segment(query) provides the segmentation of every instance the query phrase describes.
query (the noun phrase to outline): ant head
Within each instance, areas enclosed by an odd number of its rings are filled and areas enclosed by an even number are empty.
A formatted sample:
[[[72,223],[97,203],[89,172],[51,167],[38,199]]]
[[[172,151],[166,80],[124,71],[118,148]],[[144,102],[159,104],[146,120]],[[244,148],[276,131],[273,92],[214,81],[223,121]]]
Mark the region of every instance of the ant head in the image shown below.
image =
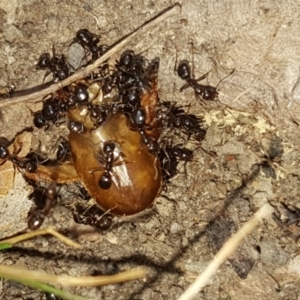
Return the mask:
[[[134,60],[135,55],[133,51],[131,50],[127,50],[122,53],[118,64],[119,64],[119,66],[127,68],[131,65]]]
[[[115,143],[111,141],[105,141],[103,147],[103,152],[106,154],[110,152],[113,152],[115,149]]]
[[[190,79],[191,73],[191,71],[189,63],[187,60],[182,60],[184,61],[180,61],[178,65],[177,72],[178,76],[183,80],[187,80]]]
[[[43,53],[40,57],[36,67],[38,69],[46,69],[50,67],[51,65],[51,57],[49,53]]]

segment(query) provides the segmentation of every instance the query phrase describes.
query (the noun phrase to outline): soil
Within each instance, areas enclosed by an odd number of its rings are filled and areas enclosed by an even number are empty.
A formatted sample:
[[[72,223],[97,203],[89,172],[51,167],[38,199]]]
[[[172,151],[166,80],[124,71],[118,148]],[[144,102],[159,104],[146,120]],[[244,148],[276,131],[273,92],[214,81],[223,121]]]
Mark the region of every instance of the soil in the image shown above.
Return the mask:
[[[300,4],[296,2],[283,3],[268,0],[250,2],[185,0],[182,4],[180,12],[132,41],[128,47],[150,59],[160,56],[159,95],[163,101],[176,101],[182,105],[190,105],[190,112],[203,117],[207,131],[206,139],[196,149],[193,162],[181,167],[178,174],[156,200],[154,206],[142,215],[117,219],[109,232],[99,233],[87,226],[75,226],[70,209],[65,205],[57,206],[47,222],[83,245],[83,250],[73,250],[52,237],[41,237],[22,243],[8,251],[0,253],[0,263],[54,274],[86,275],[95,274],[113,274],[139,266],[146,266],[150,271],[146,279],[96,288],[77,287],[68,289],[89,299],[176,299],[206,266],[227,239],[235,232],[267,201],[276,208],[276,215],[265,221],[247,238],[239,249],[220,269],[215,277],[195,299],[300,299],[299,251],[298,247],[300,231],[298,224],[300,206],[298,202],[300,191],[299,177],[300,69],[299,24]],[[65,53],[75,67],[84,55],[81,48],[71,44],[77,30],[84,28],[101,35],[101,43],[112,44],[176,2],[170,1],[106,1],[86,0],[58,1],[0,1],[0,85],[4,87],[13,82],[20,91],[43,83],[44,72],[34,68],[41,53],[51,52],[54,45],[56,53]],[[27,227],[27,215],[32,203],[26,199],[30,192],[21,175],[17,175],[13,190],[0,200],[0,238],[16,234]],[[203,83],[214,86],[234,69],[234,73],[219,84],[219,101],[205,102],[196,99],[192,89],[179,90],[183,83],[174,72],[175,63],[185,58],[192,62],[196,79],[209,71]],[[33,101],[0,109],[0,135],[11,139],[19,131],[32,124],[31,112],[39,109],[42,104]],[[45,299],[42,293],[4,279],[0,287],[1,299]],[[48,131],[34,131],[32,148],[37,147],[40,141],[44,150],[50,151],[57,138],[66,127],[54,128]],[[65,202],[77,201],[69,195]]]

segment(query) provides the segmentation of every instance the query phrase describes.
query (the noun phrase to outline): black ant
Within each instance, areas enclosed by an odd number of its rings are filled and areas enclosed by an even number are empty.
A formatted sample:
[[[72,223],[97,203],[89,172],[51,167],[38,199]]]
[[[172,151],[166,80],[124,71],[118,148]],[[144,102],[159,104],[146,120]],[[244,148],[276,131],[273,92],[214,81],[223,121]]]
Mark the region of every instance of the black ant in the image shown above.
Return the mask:
[[[166,107],[167,111],[158,111],[157,116],[162,122],[164,126],[171,127],[181,129],[184,133],[188,135],[188,140],[192,135],[197,141],[202,141],[204,138],[206,133],[205,130],[200,127],[200,123],[201,119],[192,114],[187,113],[180,107],[175,106],[175,104],[170,102],[162,102],[162,105]]]
[[[100,177],[98,183],[99,187],[106,190],[110,188],[112,183],[112,175],[116,177],[117,177],[117,173],[116,175],[112,170],[114,166],[117,166],[122,164],[125,162],[121,162],[117,163],[118,160],[120,156],[124,155],[120,152],[117,157],[114,156],[114,152],[116,147],[115,143],[111,141],[106,141],[103,145],[102,153],[101,155],[97,154],[97,158],[99,162],[103,165],[103,168],[95,168],[89,171],[89,173],[93,173],[96,171],[104,170],[103,174]]]
[[[146,115],[145,111],[141,106],[128,115],[132,124],[136,127],[139,132],[141,136],[142,142],[146,145],[150,153],[156,154],[159,150],[159,147],[157,143],[152,137],[147,135],[145,130],[146,120]]]
[[[89,99],[89,95],[87,91],[87,87],[82,85],[78,84],[75,89],[73,95],[73,100],[76,104],[80,106],[85,105],[87,104]]]
[[[22,158],[16,156],[21,149],[16,153],[10,154],[8,148],[3,145],[0,145],[0,158],[2,161],[0,165],[4,164],[7,160],[10,160],[17,168],[26,170],[28,172],[32,173],[36,171],[37,169],[38,159],[35,153],[33,152],[29,153],[26,157]]]
[[[148,77],[152,76],[153,66],[157,66],[155,67],[158,68],[158,61],[156,60],[152,61],[147,68],[146,64],[146,60],[140,55],[136,55],[132,50],[125,50],[121,55],[120,59],[116,62],[115,67],[116,69],[111,76],[105,79],[102,88],[103,93],[107,94],[111,92],[114,87],[118,88],[119,96],[126,109],[132,110],[132,107],[138,107],[139,103],[140,95],[143,90],[149,90],[150,88],[149,81]]]
[[[37,169],[37,161],[31,159],[26,157],[24,158],[12,157],[11,160],[13,164],[17,166],[17,167],[21,169],[25,169],[26,171],[30,173],[34,173]]]
[[[44,80],[51,72],[53,76],[53,81],[56,82],[61,81],[67,78],[70,74],[70,67],[66,59],[65,55],[62,54],[60,57],[56,56],[54,47],[52,48],[53,56],[52,56],[48,53],[43,53],[40,57],[37,64],[36,68],[42,70],[47,70],[46,75],[45,73]]]
[[[87,48],[91,48],[91,46],[96,45],[100,40],[100,35],[97,35],[92,33],[87,29],[81,29],[77,31],[74,41],[79,43],[82,47]]]
[[[106,119],[108,114],[106,109],[99,105],[93,104],[88,101],[89,99],[89,95],[85,86],[79,85],[78,85],[75,90],[72,97],[75,104],[79,106],[83,106],[84,105],[86,106],[90,114],[91,119],[95,122],[95,126],[97,127],[101,125]],[[74,126],[74,124],[70,127],[72,127],[71,131],[76,131],[77,126]],[[79,126],[78,124],[78,129],[80,129]]]
[[[119,60],[115,65],[115,66],[120,72],[139,76],[144,74],[145,72],[145,60],[141,55],[137,55],[131,50],[125,50],[121,55]]]
[[[109,46],[103,45],[96,45],[99,43],[100,39],[100,35],[97,35],[92,33],[87,29],[81,29],[77,31],[76,36],[73,42],[77,42],[85,49],[89,51],[92,55],[92,61],[94,61],[100,57],[107,51],[108,47]]]
[[[76,205],[76,212],[77,213],[73,212],[73,218],[76,223],[81,224],[93,226],[94,228],[102,230],[108,230],[112,225],[113,221],[113,217],[110,215],[101,210],[97,204],[91,206],[86,209],[80,205]]]
[[[178,144],[174,146],[170,145],[172,144],[168,144],[164,147],[160,148],[160,153],[159,151],[158,157],[160,161],[162,171],[163,181],[166,182],[177,174],[177,171],[178,161],[184,161],[186,165],[186,163],[192,161],[193,157],[193,151],[184,147],[183,146],[182,144]]]
[[[130,50],[125,50],[121,55],[119,60],[115,65],[118,70],[125,73],[126,72],[128,72],[130,66],[133,62],[135,58],[135,56],[134,51]]]
[[[89,110],[90,117],[96,127],[100,126],[107,118],[108,116],[108,111],[102,106],[95,104],[88,103],[87,106],[88,112]]]
[[[124,110],[131,111],[134,109],[138,108],[140,105],[140,92],[136,89],[132,89],[130,90],[126,90],[122,95],[122,102],[124,105]]]
[[[176,175],[177,173],[177,169],[178,163],[177,159],[171,158],[168,153],[165,149],[161,148],[159,153],[158,156],[159,159],[162,172],[162,175],[163,183],[168,183],[170,179]]]
[[[196,79],[192,77],[191,70],[188,60],[184,60],[179,63],[177,70],[177,74],[181,79],[186,81],[186,84],[184,85],[180,88],[180,92],[189,87],[193,88],[195,93],[196,97],[206,101],[214,101],[218,95],[217,87],[224,79],[231,75],[234,71],[233,69],[229,74],[219,81],[218,85],[215,87],[208,85],[202,85],[197,82],[203,80],[207,77],[208,73],[204,74],[200,78]]]
[[[62,101],[56,98],[51,95],[49,99],[43,100],[43,105],[42,110],[35,112],[31,112],[34,117],[33,119],[33,123],[35,127],[39,128],[39,129],[44,127],[46,131],[47,130],[49,129],[51,123],[54,124],[56,123],[56,126],[58,126],[62,123],[57,123],[58,119],[59,119],[65,116],[68,111],[68,105]]]
[[[92,197],[91,196],[87,190],[84,186],[79,186],[78,192],[79,190],[79,195],[77,195],[81,198],[80,199],[86,200],[90,200]]]
[[[0,159],[5,161],[3,162],[1,163],[4,163],[10,156],[9,151],[5,146],[1,145],[0,146]]]
[[[56,155],[56,159],[58,162],[62,162],[68,160],[71,156],[71,150],[69,142],[64,138],[62,137],[60,137],[57,151]]]
[[[182,161],[189,162],[187,161],[192,161],[193,157],[193,151],[187,148],[183,147],[183,145],[182,144],[178,144],[174,146],[167,145],[166,148],[166,150],[170,156]]]
[[[36,208],[32,209],[29,213],[28,220],[28,228],[31,230],[35,230],[41,227],[45,219],[53,207],[57,204],[57,200],[59,197],[58,193],[57,195],[56,183],[52,182],[47,188],[41,188],[34,186],[34,191],[30,194],[28,198],[33,200],[36,204]]]
[[[132,50],[125,50],[121,55],[120,59],[115,66],[117,70],[115,75],[119,90],[122,92],[123,90],[138,89],[139,91],[150,88],[148,81],[146,78],[148,73],[148,68],[146,68],[146,62],[144,58],[140,55],[136,55]]]
[[[115,71],[111,76],[107,77],[103,80],[102,91],[104,95],[106,95],[112,92],[114,88],[116,88],[118,86],[119,78],[119,72]]]

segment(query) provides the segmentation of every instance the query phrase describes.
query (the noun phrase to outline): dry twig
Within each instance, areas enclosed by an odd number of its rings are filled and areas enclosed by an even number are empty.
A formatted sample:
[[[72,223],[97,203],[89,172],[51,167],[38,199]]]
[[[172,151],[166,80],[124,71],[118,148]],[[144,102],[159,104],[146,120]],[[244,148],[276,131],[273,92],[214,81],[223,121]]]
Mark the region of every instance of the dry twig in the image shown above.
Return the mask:
[[[249,221],[245,223],[241,229],[226,242],[206,268],[196,279],[189,287],[177,300],[191,300],[207,285],[211,278],[216,272],[224,261],[235,252],[238,247],[241,243],[264,218],[268,218],[274,210],[269,204],[265,204],[264,206],[259,209]]]
[[[131,33],[124,37],[116,43],[102,56],[93,63],[84,68],[77,71],[72,75],[61,82],[55,83],[44,89],[24,96],[10,98],[0,101],[0,108],[29,101],[31,100],[38,101],[42,99],[46,96],[53,93],[62,88],[72,83],[85,77],[89,74],[95,69],[106,61],[106,60],[117,52],[130,42],[131,40],[139,34],[141,35],[157,25],[163,21],[179,12],[181,6],[177,3],[162,12],[158,15],[146,22]]]
[[[146,272],[145,268],[138,268],[122,272],[118,274],[106,276],[87,276],[81,277],[77,276],[55,275],[50,275],[37,271],[33,271],[22,269],[15,267],[0,265],[0,277],[4,277],[8,279],[15,280],[16,278],[20,279],[20,277],[25,278],[29,281],[36,280],[40,282],[49,282],[61,284],[63,286],[98,286],[110,284],[114,284],[131,280],[142,278],[146,276]]]
[[[51,227],[47,228],[34,231],[33,231],[16,236],[15,237],[3,240],[0,243],[3,244],[13,244],[26,240],[30,239],[37,236],[49,234],[52,235],[71,247],[78,248],[82,247],[77,243],[64,236]]]

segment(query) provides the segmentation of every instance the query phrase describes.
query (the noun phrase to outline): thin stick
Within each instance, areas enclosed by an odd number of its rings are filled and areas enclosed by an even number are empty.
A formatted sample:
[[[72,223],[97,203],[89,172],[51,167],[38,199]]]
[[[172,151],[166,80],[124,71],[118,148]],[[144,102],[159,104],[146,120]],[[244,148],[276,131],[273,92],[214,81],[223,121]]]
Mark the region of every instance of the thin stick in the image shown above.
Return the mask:
[[[190,300],[194,298],[208,283],[213,275],[214,275],[221,265],[229,256],[233,254],[241,243],[262,220],[263,218],[267,218],[271,215],[274,210],[269,204],[265,204],[264,206],[260,208],[248,222],[246,222],[242,228],[226,242],[206,268],[196,279],[189,287],[177,300]]]
[[[131,33],[124,37],[119,41],[109,50],[93,63],[84,68],[77,71],[72,75],[61,82],[55,83],[44,89],[30,94],[18,97],[15,97],[3,100],[0,101],[0,108],[16,104],[27,101],[33,100],[37,101],[42,99],[46,96],[72,83],[85,77],[95,69],[102,64],[111,56],[121,49],[131,41],[136,35],[144,33],[157,25],[163,21],[179,12],[180,8],[180,4],[176,3],[145,23],[141,26],[136,29]]]
[[[0,265],[0,277],[4,277],[11,280],[19,280],[23,278],[29,281],[36,280],[40,282],[49,282],[61,284],[63,286],[98,286],[123,282],[137,279],[146,277],[147,272],[145,268],[138,268],[122,272],[118,274],[106,276],[88,276],[80,277],[61,275],[50,275],[37,271],[31,271],[10,266]]]
[[[54,236],[66,244],[71,247],[78,248],[82,247],[77,243],[64,236],[51,227],[47,228],[29,232],[18,236],[0,241],[0,244],[4,243],[5,244],[14,244],[25,240],[30,239],[37,236],[49,234]]]

